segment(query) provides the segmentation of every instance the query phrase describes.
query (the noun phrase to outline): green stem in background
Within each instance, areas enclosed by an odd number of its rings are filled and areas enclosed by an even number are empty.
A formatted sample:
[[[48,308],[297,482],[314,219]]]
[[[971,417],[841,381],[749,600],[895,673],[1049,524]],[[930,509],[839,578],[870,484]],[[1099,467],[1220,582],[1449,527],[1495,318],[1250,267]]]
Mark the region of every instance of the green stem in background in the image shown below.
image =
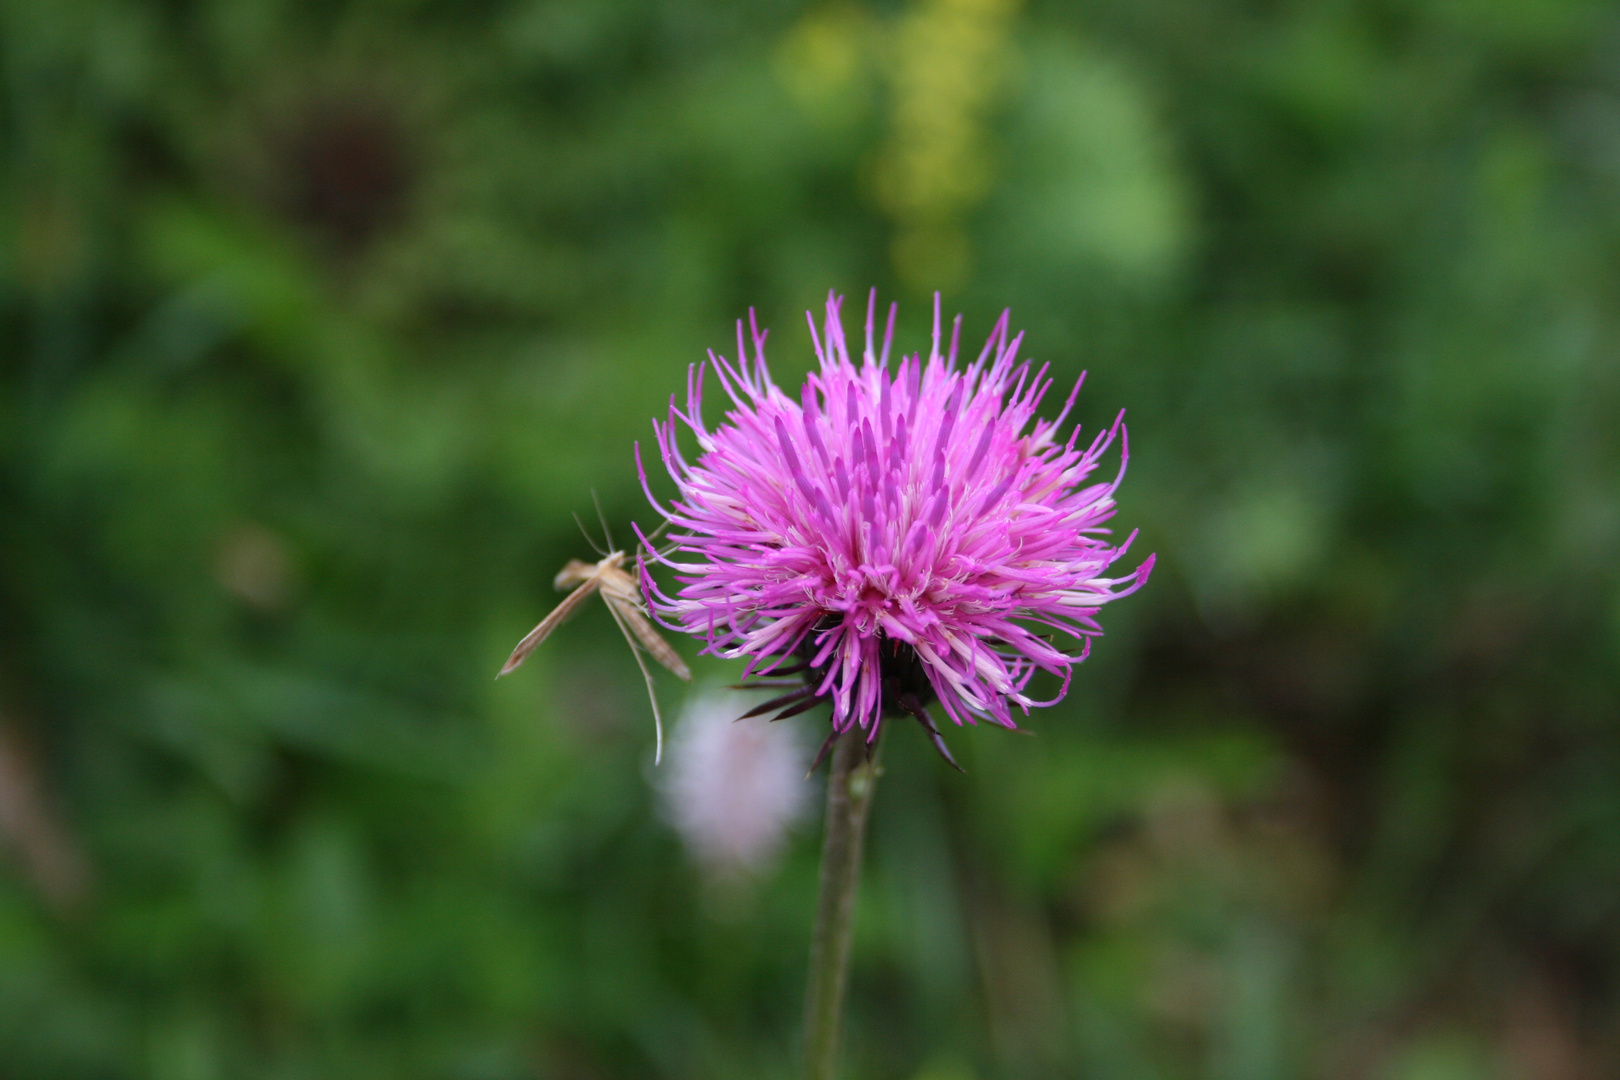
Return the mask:
[[[806,1008],[804,1080],[834,1080],[839,1054],[842,1006],[847,980],[854,911],[866,823],[880,768],[877,745],[868,753],[865,732],[854,726],[835,745],[827,791],[827,807],[817,912],[812,938]]]

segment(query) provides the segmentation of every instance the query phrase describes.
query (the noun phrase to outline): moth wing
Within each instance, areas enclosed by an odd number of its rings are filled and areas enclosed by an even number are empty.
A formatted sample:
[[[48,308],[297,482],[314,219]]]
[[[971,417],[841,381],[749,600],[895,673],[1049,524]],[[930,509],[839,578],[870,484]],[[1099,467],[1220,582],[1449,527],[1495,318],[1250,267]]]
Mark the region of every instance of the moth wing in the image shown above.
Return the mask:
[[[620,616],[638,643],[663,666],[684,681],[691,681],[692,675],[684,661],[654,627],[640,604],[639,593],[633,578],[621,569],[604,573],[603,597],[616,614]]]
[[[663,666],[684,681],[690,682],[692,678],[690,670],[681,657],[656,630],[646,616],[638,610],[626,608],[618,608],[637,640],[648,653]]]
[[[521,640],[498,673],[497,678],[506,675],[521,665],[529,654],[536,648],[587,599],[600,588],[602,583],[599,575],[586,578],[573,592],[567,596],[527,635]]]

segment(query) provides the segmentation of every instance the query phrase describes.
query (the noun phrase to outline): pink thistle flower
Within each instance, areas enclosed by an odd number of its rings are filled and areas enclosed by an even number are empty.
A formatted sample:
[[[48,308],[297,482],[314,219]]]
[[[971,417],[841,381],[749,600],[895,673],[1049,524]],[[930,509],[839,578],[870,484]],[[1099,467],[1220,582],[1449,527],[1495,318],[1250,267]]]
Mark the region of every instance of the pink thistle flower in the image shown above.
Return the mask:
[[[1137,590],[1149,578],[1153,556],[1124,576],[1106,576],[1137,535],[1111,546],[1107,527],[1129,454],[1122,416],[1080,449],[1078,427],[1062,442],[1059,431],[1080,389],[1078,381],[1055,420],[1035,418],[1051,379],[1016,359],[1022,335],[1010,338],[1004,311],[975,362],[958,369],[959,316],[943,354],[937,294],[931,354],[906,357],[890,368],[895,309],[891,306],[880,352],[874,352],[874,289],[859,367],[852,360],[839,315],[842,298],[829,295],[822,332],[807,313],[818,362],[795,401],[772,383],[763,354],[764,337],[750,313],[752,357],[739,320],[736,363],[710,352],[708,366],[734,407],[712,431],[701,417],[704,365],[689,368],[685,410],[672,397],[667,421],[653,421],[657,445],[679,492],[667,508],[652,498],[637,446],[637,462],[646,494],[670,526],[669,551],[651,555],[675,570],[679,587],[672,596],[658,588],[642,563],[643,587],[663,625],[706,639],[705,653],[748,660],[743,677],[802,675],[803,684],[748,715],[783,707],[778,719],[831,700],[833,729],[822,754],[840,733],[857,724],[873,739],[884,717],[914,716],[950,761],[926,705],[936,700],[957,725],[982,718],[1015,728],[1012,710],[1053,704],[1065,695],[1073,666],[1087,658],[1101,605]],[[1085,482],[1117,436],[1121,445],[1120,471],[1110,482]],[[1037,669],[1063,677],[1056,697],[1040,702],[1025,692]],[[680,425],[695,435],[699,455],[689,463],[677,442]]]

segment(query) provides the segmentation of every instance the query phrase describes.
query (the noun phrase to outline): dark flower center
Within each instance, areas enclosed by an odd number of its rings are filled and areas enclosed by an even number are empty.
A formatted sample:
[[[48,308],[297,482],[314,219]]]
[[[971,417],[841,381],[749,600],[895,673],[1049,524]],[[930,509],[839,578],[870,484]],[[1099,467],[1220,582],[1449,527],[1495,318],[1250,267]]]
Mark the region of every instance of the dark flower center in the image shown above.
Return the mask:
[[[936,696],[922,661],[913,647],[897,640],[883,639],[880,645],[881,700],[880,711],[884,718],[915,715],[916,708],[926,706],[934,701]]]
[[[949,752],[927,706],[937,698],[923,662],[914,647],[895,639],[879,637],[879,667],[881,691],[877,723],[904,717],[914,718],[921,724],[934,747],[949,764],[961,770]],[[812,665],[811,660],[817,650],[816,633],[811,633],[801,643],[797,652],[803,664],[805,688],[800,694],[811,694],[826,679],[830,664]],[[816,766],[824,758],[840,733],[834,730],[827,738],[816,758]],[[819,698],[812,697],[790,707],[794,712],[801,711]],[[818,625],[817,630],[831,629],[830,625]]]

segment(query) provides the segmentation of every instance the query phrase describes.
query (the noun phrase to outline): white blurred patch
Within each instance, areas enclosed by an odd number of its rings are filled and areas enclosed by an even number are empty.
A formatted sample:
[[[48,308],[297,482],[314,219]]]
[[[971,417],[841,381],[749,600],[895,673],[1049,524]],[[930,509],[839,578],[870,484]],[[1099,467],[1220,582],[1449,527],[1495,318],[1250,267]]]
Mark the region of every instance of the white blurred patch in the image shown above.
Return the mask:
[[[755,703],[752,695],[710,691],[691,697],[667,749],[664,778],[660,786],[666,812],[696,861],[716,877],[751,877],[771,868],[790,830],[804,815],[815,786],[804,779],[809,757],[796,728],[786,723],[772,723],[762,717],[734,722]]]

